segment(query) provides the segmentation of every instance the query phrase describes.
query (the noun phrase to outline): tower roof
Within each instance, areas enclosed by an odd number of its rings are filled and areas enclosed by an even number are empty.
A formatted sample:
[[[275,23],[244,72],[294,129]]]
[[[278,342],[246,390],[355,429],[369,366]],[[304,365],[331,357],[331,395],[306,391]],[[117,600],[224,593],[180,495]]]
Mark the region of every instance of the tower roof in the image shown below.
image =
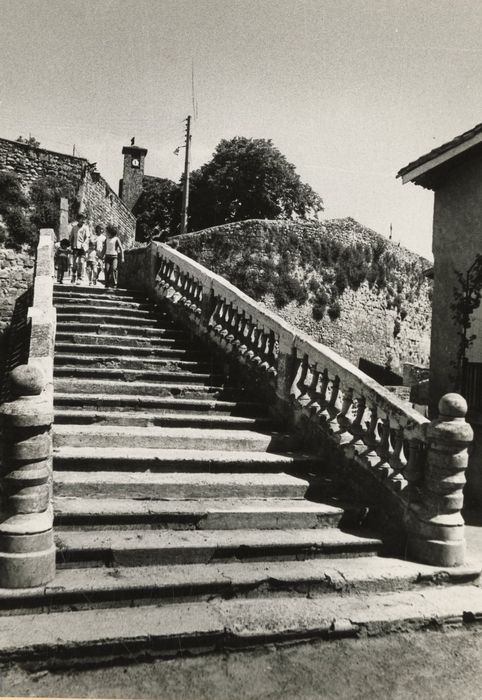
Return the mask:
[[[128,146],[124,146],[122,150],[122,154],[125,155],[127,154],[139,156],[145,156],[147,153],[147,148],[140,147],[135,145],[132,145]]]

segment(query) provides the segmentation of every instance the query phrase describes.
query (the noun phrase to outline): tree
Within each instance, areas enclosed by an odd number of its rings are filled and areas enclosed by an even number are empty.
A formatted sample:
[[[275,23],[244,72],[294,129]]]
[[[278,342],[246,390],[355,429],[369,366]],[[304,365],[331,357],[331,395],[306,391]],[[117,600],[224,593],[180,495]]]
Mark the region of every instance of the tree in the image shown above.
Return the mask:
[[[289,219],[316,220],[323,207],[322,199],[309,185],[302,182],[294,167],[273,144],[271,140],[236,137],[230,140],[222,140],[217,147],[211,161],[191,173],[189,230],[193,231],[229,222],[250,219]]]
[[[60,176],[48,176],[34,181],[28,190],[24,189],[19,178],[15,173],[7,172],[0,172],[0,227],[0,242],[12,246],[19,246],[23,244],[28,244],[32,245],[36,243],[39,228],[58,228],[60,198],[65,197],[73,202],[75,195],[75,187],[70,181]]]
[[[22,187],[20,180],[16,174],[8,172],[0,172],[0,217],[2,224],[0,228],[0,243],[4,243],[8,245],[19,245],[25,243],[31,243],[34,241],[35,233],[29,217],[29,200]]]
[[[51,228],[57,231],[59,223],[60,207],[60,200],[63,196],[70,202],[75,202],[76,191],[73,183],[64,177],[51,175],[40,178],[32,183],[29,194],[31,211],[30,219],[36,229],[45,228]]]
[[[29,134],[29,135],[28,139],[27,137],[19,136],[16,140],[17,142],[32,146],[37,148],[40,147],[40,142],[33,136]]]
[[[144,181],[144,188],[133,209],[133,214],[137,217],[136,234],[136,241],[149,241],[153,234],[154,230],[162,234],[171,234],[175,225],[175,217],[180,218],[180,212],[175,211],[179,200],[178,185],[168,179],[152,178]]]

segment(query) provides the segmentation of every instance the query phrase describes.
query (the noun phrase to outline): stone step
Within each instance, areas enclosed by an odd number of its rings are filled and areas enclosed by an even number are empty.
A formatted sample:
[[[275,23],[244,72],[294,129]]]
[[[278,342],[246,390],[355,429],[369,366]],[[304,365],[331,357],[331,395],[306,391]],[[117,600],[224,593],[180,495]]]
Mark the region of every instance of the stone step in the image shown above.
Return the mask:
[[[117,379],[98,379],[54,377],[54,384],[55,392],[79,394],[90,394],[95,393],[117,395],[120,391],[124,394],[139,396],[153,396],[169,398],[196,399],[218,399],[232,401],[243,400],[248,395],[245,390],[219,386],[214,386],[195,381],[191,382],[173,381],[168,382],[154,381],[143,382],[139,381],[125,381],[121,382]]]
[[[58,567],[115,566],[135,566],[156,565],[169,566],[179,564],[205,564],[236,559],[244,561],[307,559],[319,557],[376,555],[382,548],[381,540],[368,534],[353,534],[342,532],[336,528],[319,529],[247,530],[185,530],[181,531],[173,530],[85,531],[81,532],[57,530],[55,535]]]
[[[482,589],[471,584],[376,593],[370,592],[342,596],[333,593],[320,597],[283,597],[202,601],[156,606],[125,607],[120,615],[118,609],[104,610],[100,616],[98,609],[56,612],[46,615],[28,614],[16,617],[14,626],[10,615],[0,616],[0,662],[27,661],[45,668],[61,668],[72,663],[71,659],[84,663],[130,657],[135,661],[140,654],[170,658],[179,654],[179,650],[196,652],[249,647],[263,643],[365,636],[414,629],[433,630],[434,620],[439,628],[461,625],[469,620],[474,624],[482,622]]]
[[[153,304],[148,300],[144,298],[140,298],[136,300],[132,300],[120,297],[116,298],[115,297],[105,298],[98,296],[61,294],[54,294],[54,304],[58,307],[62,306],[69,309],[71,305],[75,306],[79,305],[89,308],[93,307],[107,309],[144,309],[149,310],[153,308]]]
[[[185,359],[191,360],[196,359],[209,361],[210,355],[208,352],[184,347],[166,347],[150,344],[141,346],[118,344],[103,344],[92,342],[67,342],[57,340],[55,344],[55,359],[69,355],[77,357],[88,358],[92,355],[120,356],[128,362],[133,355],[134,359],[147,357],[160,358]],[[107,336],[108,341],[112,342],[112,336]]]
[[[243,401],[236,402],[230,401],[220,401],[205,399],[181,399],[163,398],[156,396],[139,396],[127,394],[78,394],[56,392],[54,398],[55,408],[66,407],[73,409],[83,409],[99,411],[118,411],[145,410],[157,416],[175,411],[176,415],[183,414],[197,415],[202,414],[214,416],[223,415],[254,417],[263,417],[267,415],[267,407],[262,403]]]
[[[230,430],[249,429],[270,430],[274,429],[274,421],[268,417],[252,417],[205,414],[199,412],[195,413],[178,413],[174,412],[158,414],[137,410],[136,412],[107,410],[100,411],[90,410],[84,408],[72,409],[63,409],[55,408],[55,424],[98,425],[152,427],[161,427],[212,428]]]
[[[207,472],[192,472],[184,471],[174,472],[160,471],[156,472],[126,471],[63,471],[54,469],[54,497],[95,498],[101,499],[110,498],[149,499],[153,501],[161,499],[174,499],[178,500],[206,498],[210,499],[243,498],[254,498],[258,499],[271,498],[304,498],[309,485],[305,479],[282,473],[271,473],[253,472],[249,473]],[[58,460],[54,457],[55,465]]]
[[[65,378],[93,380],[99,379],[113,381],[124,385],[134,382],[148,383],[153,382],[159,383],[170,382],[178,383],[185,382],[205,386],[214,386],[222,384],[224,378],[222,374],[213,374],[202,372],[159,368],[147,369],[114,368],[106,367],[81,367],[68,365],[54,366],[54,378]]]
[[[120,325],[136,328],[142,328],[156,330],[169,328],[174,323],[166,316],[156,318],[153,314],[146,317],[139,315],[125,315],[104,311],[100,313],[93,313],[87,310],[83,312],[66,312],[58,311],[57,315],[57,319],[60,324],[64,324],[70,322],[74,322],[80,324],[87,322],[109,325]]]
[[[252,430],[240,429],[231,432],[225,429],[172,427],[143,427],[131,426],[54,424],[53,447],[69,446],[76,447],[88,446],[97,447],[127,447],[175,449],[217,449],[227,451],[286,451],[293,448],[295,441],[292,436],[281,433],[264,433]]]
[[[68,366],[79,368],[87,367],[116,369],[137,369],[146,370],[159,368],[165,371],[178,372],[182,370],[192,372],[205,373],[220,372],[221,368],[211,360],[206,361],[192,360],[172,357],[168,358],[160,357],[114,354],[84,354],[80,348],[78,353],[71,353],[61,352],[56,349],[54,359],[55,368]]]
[[[143,527],[151,529],[203,530],[252,529],[305,529],[327,527],[337,527],[342,519],[354,523],[359,522],[361,510],[353,505],[351,510],[303,499],[273,498],[260,499],[250,498],[179,500],[142,500],[127,498],[80,498],[59,496],[54,498],[55,526],[56,532],[70,528],[86,530],[115,529],[138,529]]]
[[[101,325],[89,333],[78,332],[59,331],[59,327],[57,324],[56,343],[56,348],[58,343],[68,344],[73,347],[86,345],[99,348],[98,352],[102,352],[102,346],[127,348],[133,352],[137,348],[155,352],[164,348],[168,351],[181,350],[189,353],[190,349],[186,347],[187,335],[180,331],[170,329],[170,332],[166,330],[159,337],[149,336],[140,336],[131,334],[117,335],[109,331],[102,333],[103,328]]]
[[[95,489],[102,488],[95,476],[95,469],[107,474],[118,473],[110,482],[120,481],[120,486],[114,488],[124,497],[131,494],[122,492],[125,483],[130,484],[132,479],[138,479],[133,475],[126,481],[118,472],[131,472],[148,471],[155,474],[164,472],[189,473],[204,472],[213,474],[213,478],[223,472],[231,474],[241,472],[246,478],[249,474],[260,472],[267,475],[286,471],[294,473],[319,473],[321,464],[316,456],[299,453],[280,454],[265,452],[244,452],[213,450],[176,450],[108,447],[104,448],[62,446],[54,450],[54,479],[66,487],[71,482],[78,483],[82,477],[75,474],[76,470],[90,475],[85,478],[91,481]],[[235,489],[240,488],[240,480],[234,480],[234,496],[242,496]],[[149,494],[149,487],[139,492],[142,499],[145,493]],[[68,477],[61,479],[62,471],[71,472]],[[212,483],[221,483],[217,477]],[[307,491],[304,485],[301,495]],[[300,485],[297,480],[291,484]],[[198,495],[193,490],[194,498]],[[269,492],[269,496],[277,494]]]
[[[125,306],[115,304],[107,305],[81,303],[74,303],[73,301],[67,304],[63,304],[58,302],[55,305],[58,319],[67,316],[82,317],[86,316],[101,317],[109,317],[114,316],[119,319],[126,317],[134,319],[150,319],[154,321],[158,319],[162,320],[167,318],[167,314],[156,311],[153,306],[146,304],[141,304]]]
[[[77,285],[65,284],[64,285],[54,284],[53,289],[54,295],[58,294],[63,295],[67,294],[72,295],[86,295],[90,297],[98,297],[106,298],[110,297],[115,298],[124,298],[135,299],[139,298],[146,299],[146,295],[139,291],[119,288],[107,288],[96,286],[90,286],[86,284]]]
[[[0,589],[0,603],[2,615],[39,613],[77,610],[84,610],[123,606],[122,617],[132,606],[167,606],[172,603],[178,611],[180,603],[194,600],[198,602],[213,599],[243,600],[257,593],[265,600],[268,593],[277,608],[273,621],[279,620],[285,609],[280,603],[317,598],[318,605],[324,605],[331,599],[324,596],[338,596],[338,600],[355,599],[361,594],[412,590],[418,596],[430,595],[432,591],[446,590],[441,584],[457,585],[457,592],[467,593],[472,589],[461,585],[479,579],[481,566],[468,565],[450,568],[434,567],[386,557],[365,556],[297,561],[244,562],[160,566],[72,569],[59,569],[53,581],[46,586],[30,589]],[[20,622],[16,620],[14,624],[10,621],[12,634]],[[154,610],[146,608],[147,620]],[[35,626],[43,624],[42,619],[36,619]],[[464,599],[463,594],[459,602],[462,610]],[[103,623],[105,610],[98,619]]]
[[[153,326],[149,326],[139,325],[135,326],[122,323],[110,323],[97,319],[91,322],[81,321],[76,317],[72,320],[66,320],[65,318],[59,317],[57,321],[56,329],[57,337],[61,334],[67,334],[71,337],[75,336],[80,337],[89,333],[121,337],[125,340],[128,336],[129,341],[143,337],[150,339],[155,338],[183,339],[185,341],[189,341],[189,335],[186,331],[171,327],[163,328],[157,325]]]

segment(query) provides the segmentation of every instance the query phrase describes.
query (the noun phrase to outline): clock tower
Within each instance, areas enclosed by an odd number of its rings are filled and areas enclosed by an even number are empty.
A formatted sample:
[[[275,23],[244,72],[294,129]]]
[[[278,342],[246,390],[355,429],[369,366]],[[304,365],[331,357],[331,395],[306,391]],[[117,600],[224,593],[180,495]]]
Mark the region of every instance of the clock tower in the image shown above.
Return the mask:
[[[123,177],[119,184],[119,196],[129,209],[132,210],[140,195],[143,189],[144,167],[145,157],[147,153],[147,149],[135,145],[135,139],[133,138],[130,146],[124,146],[122,150],[124,157]]]

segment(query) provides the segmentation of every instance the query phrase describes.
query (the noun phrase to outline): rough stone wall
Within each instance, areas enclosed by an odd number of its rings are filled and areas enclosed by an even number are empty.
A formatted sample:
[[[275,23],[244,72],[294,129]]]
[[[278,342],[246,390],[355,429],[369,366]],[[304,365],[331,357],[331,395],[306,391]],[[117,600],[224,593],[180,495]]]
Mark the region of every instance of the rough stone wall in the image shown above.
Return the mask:
[[[431,281],[422,276],[420,271],[429,266],[429,262],[410,251],[383,240],[402,271],[402,284],[408,292],[413,280],[403,278],[404,265],[417,266],[419,290],[410,303],[404,302],[404,318],[402,319],[398,309],[392,307],[386,289],[363,282],[357,290],[347,288],[339,298],[340,317],[332,321],[326,313],[320,322],[313,318],[312,298],[302,304],[292,301],[281,308],[277,307],[272,294],[264,295],[259,299],[263,304],[312,337],[337,351],[356,365],[362,357],[401,373],[404,362],[428,366],[430,342],[431,310]],[[325,222],[321,224],[306,224],[293,222],[251,221],[230,224],[175,238],[179,250],[235,283],[235,279],[229,279],[229,272],[238,266],[251,264],[244,251],[248,247],[262,253],[269,238],[272,250],[277,235],[313,236],[313,232],[320,236],[336,236],[344,246],[366,241],[369,236],[381,237],[350,219]],[[298,277],[308,274],[306,268],[300,271],[299,261],[293,260],[291,272]],[[310,278],[315,273],[309,271]]]
[[[0,334],[4,331],[9,322],[17,297],[31,285],[33,273],[34,261],[30,248],[18,251],[0,246]]]
[[[115,192],[86,159],[43,149],[0,138],[0,171],[11,171],[17,174],[26,189],[36,180],[48,176],[62,177],[71,182],[77,194],[78,204],[85,208],[92,223],[111,223],[119,228],[121,239],[126,247],[131,247],[135,239],[135,231],[136,219]]]
[[[340,299],[341,311],[340,317],[332,321],[328,316],[319,321],[313,319],[311,306],[307,304],[298,305],[295,301],[281,309],[277,308],[272,297],[267,297],[262,300],[265,305],[318,341],[330,347],[357,366],[361,357],[387,367],[401,374],[405,361],[428,366],[430,345],[430,303],[426,289],[422,300],[417,300],[400,326],[399,334],[395,336],[397,317],[397,310],[387,309],[385,295],[368,288],[368,283],[363,283],[357,291],[349,289],[344,292]]]
[[[34,257],[29,247],[22,250],[13,250],[0,245],[0,368],[3,368],[7,347],[7,332],[17,300],[30,286],[32,282],[34,263]]]
[[[48,176],[62,176],[72,182],[77,189],[80,185],[83,173],[88,163],[85,159],[55,152],[0,138],[0,171],[8,171],[15,172],[20,178],[26,188],[37,179]]]
[[[122,200],[115,193],[102,176],[88,168],[85,174],[80,190],[81,205],[85,210],[88,218],[94,226],[98,223],[111,223],[118,228],[122,242],[126,248],[132,247],[135,237],[136,218],[130,211]]]

